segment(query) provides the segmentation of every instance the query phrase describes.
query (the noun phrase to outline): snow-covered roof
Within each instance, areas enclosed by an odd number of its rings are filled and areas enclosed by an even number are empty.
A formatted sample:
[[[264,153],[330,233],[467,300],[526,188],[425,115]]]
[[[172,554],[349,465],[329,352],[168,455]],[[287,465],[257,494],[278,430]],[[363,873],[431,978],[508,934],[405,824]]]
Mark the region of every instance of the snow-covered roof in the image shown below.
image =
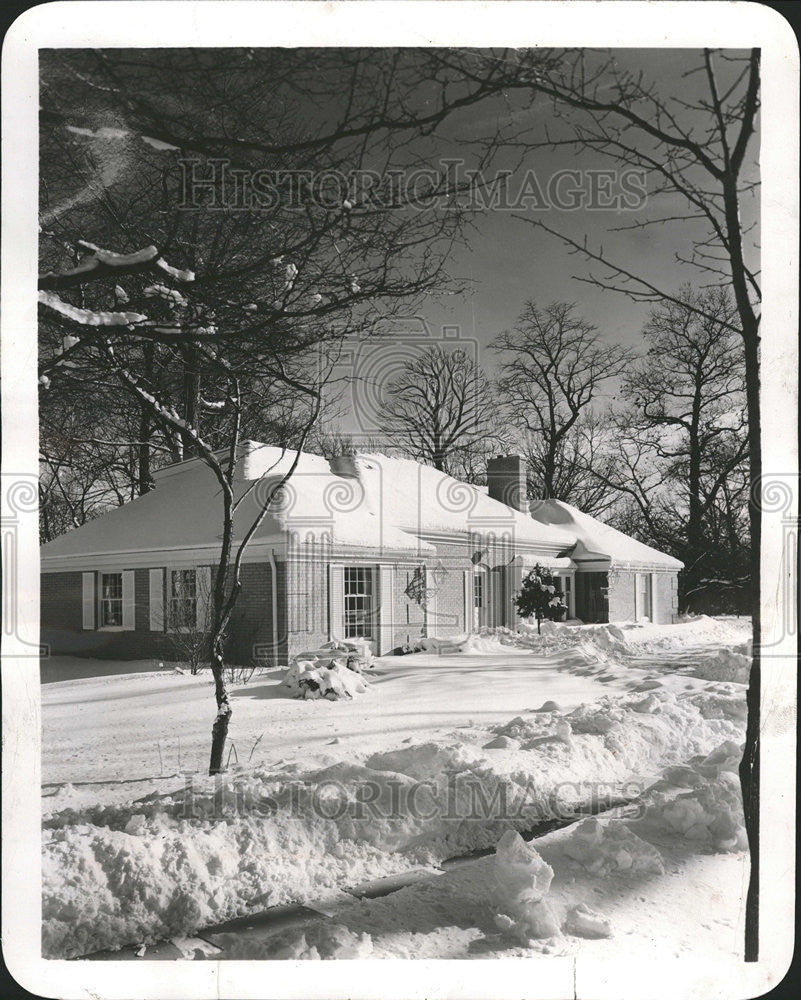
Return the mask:
[[[485,545],[490,535],[506,541],[520,554],[550,561],[567,554],[592,558],[593,552],[620,562],[656,563],[678,569],[682,564],[563,504],[540,505],[531,516],[490,498],[483,487],[469,485],[412,460],[365,453],[329,459],[302,452],[280,503],[275,503],[253,539],[252,548],[257,551],[260,543],[282,545],[291,531],[301,541],[328,538],[334,549],[365,549],[422,553],[434,551],[437,540],[481,536]],[[221,490],[213,474],[200,458],[171,465],[155,474],[156,489],[42,546],[42,569],[77,567],[83,557],[119,554],[128,565],[141,564],[131,554],[169,553],[175,558],[197,559],[204,548],[210,553],[219,547],[222,528]],[[270,492],[290,468],[296,453],[248,440],[240,446],[235,494],[241,500],[235,519],[235,539],[241,538]]]
[[[470,532],[509,538],[515,546],[555,557],[559,551],[573,544],[573,538],[559,529],[539,524],[526,515],[489,498],[480,487],[471,486],[415,461],[365,453],[330,460],[303,452],[280,502],[265,519],[252,541],[282,540],[289,528],[303,541],[310,535],[329,535],[334,547],[425,552],[435,550],[431,538],[440,535],[465,536]],[[81,556],[170,551],[179,552],[220,545],[222,508],[219,484],[201,458],[168,466],[155,474],[156,489],[42,546],[42,569],[77,562]],[[236,515],[237,539],[253,520],[262,502],[291,466],[295,452],[250,441],[241,445],[235,495],[244,497]]]
[[[576,543],[571,555],[574,560],[608,559],[613,565],[627,565],[658,566],[677,571],[683,567],[682,562],[631,537],[566,503],[555,500],[542,500],[531,503],[531,517],[542,525],[557,528],[571,535]]]

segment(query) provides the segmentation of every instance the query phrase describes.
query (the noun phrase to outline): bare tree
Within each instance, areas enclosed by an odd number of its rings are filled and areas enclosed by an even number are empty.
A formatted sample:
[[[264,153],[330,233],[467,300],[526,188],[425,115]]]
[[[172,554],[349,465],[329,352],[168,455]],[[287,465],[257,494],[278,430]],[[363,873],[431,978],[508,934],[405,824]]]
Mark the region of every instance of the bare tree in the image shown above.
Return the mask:
[[[748,441],[742,358],[730,326],[734,311],[727,294],[718,288],[699,295],[685,289],[678,297],[679,302],[670,302],[653,312],[643,332],[649,344],[645,361],[627,374],[622,391],[633,402],[640,428],[651,435],[653,452],[665,475],[681,485],[686,497],[686,524],[681,534],[686,585],[693,586],[705,575],[704,567],[715,541],[705,537],[705,521],[732,472],[748,459]]]
[[[730,288],[737,308],[733,330],[740,338],[744,357],[749,444],[751,572],[753,639],[752,667],[748,692],[746,748],[741,768],[746,820],[752,863],[746,910],[745,959],[754,962],[758,957],[759,802],[760,604],[761,498],[755,494],[761,476],[760,357],[759,327],[761,295],[754,226],[745,215],[758,184],[753,141],[759,108],[760,50],[755,48],[745,53],[703,49],[691,71],[675,76],[666,93],[649,81],[647,65],[638,70],[622,68],[615,54],[585,50],[442,54],[443,63],[464,65],[474,85],[487,84],[494,95],[520,95],[531,102],[539,97],[552,102],[552,121],[521,134],[520,128],[494,129],[487,139],[488,148],[517,149],[522,157],[530,157],[537,149],[562,147],[608,157],[615,166],[640,170],[655,180],[650,189],[650,204],[669,203],[664,211],[619,228],[641,230],[656,226],[671,229],[683,243],[675,258],[698,270],[703,280]],[[521,220],[553,236],[599,272],[576,276],[600,288],[616,290],[636,301],[666,303],[675,298],[656,276],[642,273],[634,262],[617,259],[602,247],[594,247],[527,215]]]
[[[224,667],[224,637],[242,586],[240,572],[243,553],[294,470],[317,418],[340,345],[347,336],[369,332],[447,281],[443,262],[462,225],[454,194],[434,177],[426,187],[397,191],[393,185],[396,150],[407,168],[416,165],[402,138],[437,123],[425,110],[427,96],[419,93],[418,56],[325,51],[311,68],[306,54],[277,50],[185,50],[168,53],[72,51],[47,54],[43,60],[40,380],[44,394],[80,382],[88,394],[110,387],[131,401],[131,417],[143,430],[127,436],[125,448],[159,439],[175,458],[199,457],[219,485],[221,541],[212,587],[210,648],[217,712],[212,729],[210,772],[220,771],[232,708]],[[266,426],[287,455],[265,490],[243,487],[237,473],[242,435]],[[244,192],[219,166],[222,160],[254,181]]]
[[[579,502],[586,497],[587,478],[586,465],[591,464],[592,454],[586,452],[579,461],[579,452],[593,448],[597,427],[593,422],[591,405],[608,380],[618,377],[632,360],[633,354],[618,345],[606,343],[593,325],[576,315],[574,304],[555,302],[542,309],[530,300],[521,314],[514,329],[499,335],[494,346],[500,355],[499,392],[506,403],[513,422],[525,433],[531,498]]]
[[[730,545],[734,529],[732,497],[740,495],[748,459],[748,441],[742,354],[730,324],[734,308],[725,290],[717,288],[699,292],[684,287],[671,302],[652,312],[643,332],[648,347],[644,358],[624,375],[622,392],[629,406],[616,417],[617,432],[607,471],[595,469],[596,479],[626,501],[614,514],[618,526],[679,557],[686,565],[681,577],[680,599],[686,607],[724,586],[731,590],[747,588],[749,573],[741,557],[748,547],[747,533],[740,524],[738,543]]]
[[[408,362],[399,376],[386,388],[381,430],[388,438],[397,441],[402,449],[417,459],[447,473],[455,472],[457,464],[480,444],[484,444],[498,435],[497,405],[493,400],[489,383],[481,367],[462,348],[450,351],[435,345]]]
[[[580,416],[570,432],[561,439],[557,449],[555,465],[554,496],[593,516],[607,516],[619,503],[619,497],[605,485],[603,479],[611,476],[618,465],[613,443],[617,437],[617,428],[613,419],[607,414],[596,415],[593,411]],[[545,494],[542,477],[543,463],[543,441],[541,435],[527,430],[518,434],[519,446],[526,462],[527,488],[530,499],[542,498]]]

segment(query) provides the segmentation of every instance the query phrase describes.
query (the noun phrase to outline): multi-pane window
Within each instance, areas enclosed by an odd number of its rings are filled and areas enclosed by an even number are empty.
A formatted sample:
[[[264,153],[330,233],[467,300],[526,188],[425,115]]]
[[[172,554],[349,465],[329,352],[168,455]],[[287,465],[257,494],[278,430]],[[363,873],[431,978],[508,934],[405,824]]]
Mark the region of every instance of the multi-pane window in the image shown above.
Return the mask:
[[[475,573],[473,577],[473,586],[474,608],[479,609],[483,608],[483,576],[479,573]]]
[[[101,574],[101,626],[122,626],[122,573]]]
[[[344,626],[345,638],[358,637],[373,638],[373,571],[366,567],[344,567]]]
[[[194,569],[170,570],[169,595],[169,619],[171,628],[196,628],[196,607],[197,598],[196,591],[196,573]]]

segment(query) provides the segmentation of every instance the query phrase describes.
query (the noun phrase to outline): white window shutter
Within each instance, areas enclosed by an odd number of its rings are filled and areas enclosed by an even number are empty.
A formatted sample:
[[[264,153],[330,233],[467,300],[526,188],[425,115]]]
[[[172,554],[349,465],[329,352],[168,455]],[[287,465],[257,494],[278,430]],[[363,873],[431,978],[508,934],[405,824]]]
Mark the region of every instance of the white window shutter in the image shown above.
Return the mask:
[[[95,615],[96,611],[95,596],[95,578],[96,574],[93,572],[83,572],[82,577],[82,629],[95,630]]]
[[[135,575],[133,570],[129,570],[122,573],[122,628],[125,630],[133,630],[135,627]]]
[[[149,569],[149,627],[151,631],[165,631],[164,603],[164,568]]]
[[[657,587],[658,573],[650,573],[651,591],[651,619],[653,623],[659,623],[660,621],[657,600]]]
[[[378,655],[384,655],[390,652],[394,645],[393,641],[394,629],[394,602],[393,598],[394,570],[393,565],[379,565],[379,594]]]
[[[473,569],[466,569],[464,572],[464,624],[465,632],[470,633],[473,629]]]
[[[201,566],[196,568],[195,575],[196,610],[196,629],[201,632],[210,631],[209,611],[212,599],[211,590],[211,566]]]
[[[344,635],[344,565],[332,563],[329,566],[329,639],[337,638],[342,639]]]

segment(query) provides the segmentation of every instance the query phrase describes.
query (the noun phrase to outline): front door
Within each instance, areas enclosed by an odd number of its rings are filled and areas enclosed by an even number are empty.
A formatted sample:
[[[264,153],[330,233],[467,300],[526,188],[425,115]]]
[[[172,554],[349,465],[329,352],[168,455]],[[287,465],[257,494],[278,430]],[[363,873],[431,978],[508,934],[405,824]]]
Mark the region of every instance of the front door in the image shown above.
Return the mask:
[[[575,615],[586,623],[603,623],[608,621],[608,574],[603,572],[582,572],[575,575]]]

